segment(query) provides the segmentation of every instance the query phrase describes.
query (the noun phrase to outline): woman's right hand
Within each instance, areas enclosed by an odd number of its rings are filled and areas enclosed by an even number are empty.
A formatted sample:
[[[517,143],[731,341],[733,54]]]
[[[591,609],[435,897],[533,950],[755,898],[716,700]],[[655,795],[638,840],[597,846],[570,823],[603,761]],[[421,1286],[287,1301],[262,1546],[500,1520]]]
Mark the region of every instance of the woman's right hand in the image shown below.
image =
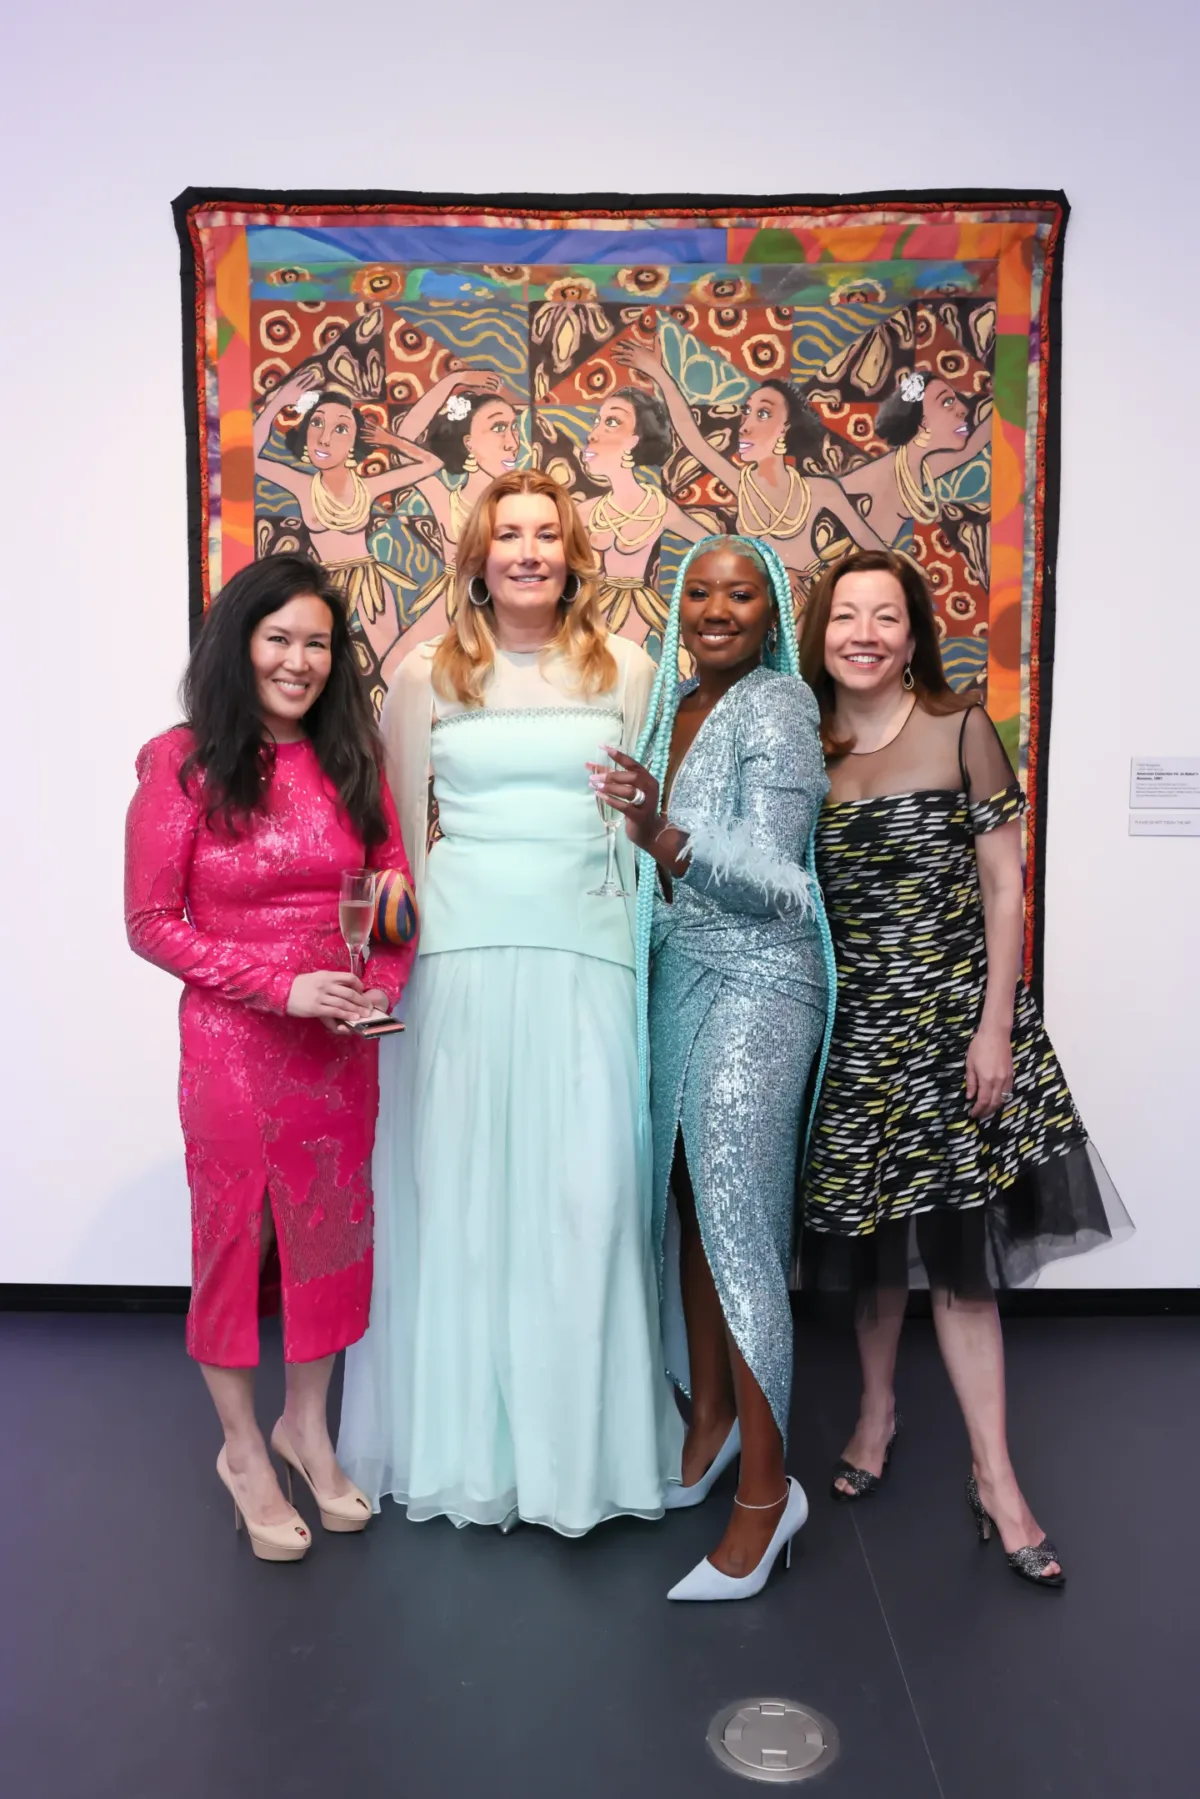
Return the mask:
[[[318,1019],[331,1029],[358,1022],[372,1009],[365,997],[361,979],[349,973],[325,970],[296,975],[290,990],[286,1010],[288,1016]]]
[[[649,770],[632,757],[613,746],[605,745],[604,749],[616,765],[612,769],[596,763],[587,763],[590,787],[605,804],[618,808],[624,817],[627,835],[636,847],[647,850],[664,823],[658,817],[659,784]]]

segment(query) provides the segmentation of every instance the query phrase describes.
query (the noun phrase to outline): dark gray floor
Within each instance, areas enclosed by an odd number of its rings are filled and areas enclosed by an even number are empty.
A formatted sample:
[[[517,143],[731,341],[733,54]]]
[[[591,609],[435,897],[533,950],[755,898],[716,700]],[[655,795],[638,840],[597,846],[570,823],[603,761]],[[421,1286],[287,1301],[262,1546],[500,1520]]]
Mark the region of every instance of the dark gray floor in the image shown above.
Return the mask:
[[[171,1318],[0,1315],[0,1624],[6,1655],[0,1686],[0,1793],[13,1799],[370,1799],[385,1794],[411,1799],[713,1799],[756,1790],[716,1767],[704,1745],[708,1718],[730,1700],[765,1693],[797,1698],[832,1716],[842,1733],[843,1759],[807,1790],[840,1799],[1153,1799],[1195,1792],[1195,1685],[1200,1666],[1200,1578],[1191,1539],[1200,1486],[1200,1319],[1025,1320],[1008,1326],[1014,1451],[1037,1511],[1059,1541],[1071,1578],[1066,1594],[1036,1593],[1007,1574],[997,1545],[981,1552],[963,1498],[964,1442],[927,1323],[910,1323],[900,1375],[906,1426],[884,1494],[854,1509],[827,1500],[828,1469],[853,1416],[853,1358],[841,1335],[802,1328],[792,1462],[813,1503],[792,1569],[747,1605],[669,1607],[664,1590],[710,1546],[727,1495],[657,1525],[614,1523],[573,1544],[529,1528],[511,1535],[408,1523],[391,1505],[363,1538],[323,1535],[302,1567],[256,1564],[211,1468],[218,1441],[201,1382],[182,1354],[182,1321]],[[280,1382],[274,1350],[264,1366],[261,1415],[269,1420]]]

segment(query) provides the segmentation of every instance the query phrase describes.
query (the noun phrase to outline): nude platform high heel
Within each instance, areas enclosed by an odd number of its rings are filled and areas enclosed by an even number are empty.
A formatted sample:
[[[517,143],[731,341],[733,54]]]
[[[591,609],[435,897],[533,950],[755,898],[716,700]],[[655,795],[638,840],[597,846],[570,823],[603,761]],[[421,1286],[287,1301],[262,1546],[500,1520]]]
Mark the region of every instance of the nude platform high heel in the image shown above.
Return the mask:
[[[286,1465],[289,1501],[293,1496],[292,1470],[304,1480],[318,1506],[323,1529],[333,1533],[349,1533],[362,1531],[372,1516],[372,1508],[365,1494],[355,1486],[343,1495],[322,1494],[318,1491],[286,1433],[280,1418],[271,1433],[271,1447]]]
[[[233,1487],[224,1444],[216,1462],[216,1473],[234,1501],[235,1529],[240,1529],[244,1521],[254,1555],[259,1559],[272,1562],[288,1562],[302,1560],[311,1546],[311,1534],[297,1512],[290,1519],[280,1524],[252,1523],[245,1515]]]

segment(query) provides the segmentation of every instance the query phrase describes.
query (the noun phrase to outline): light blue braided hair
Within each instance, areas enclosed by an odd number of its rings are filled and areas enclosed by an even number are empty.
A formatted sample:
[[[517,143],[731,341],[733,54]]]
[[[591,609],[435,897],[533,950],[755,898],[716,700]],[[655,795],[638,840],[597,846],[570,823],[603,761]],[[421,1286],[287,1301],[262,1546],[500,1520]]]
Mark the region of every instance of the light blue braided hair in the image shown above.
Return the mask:
[[[636,759],[654,775],[662,797],[680,692],[678,673],[681,603],[690,568],[696,559],[714,548],[731,549],[745,556],[767,577],[779,620],[763,653],[764,665],[797,677],[800,669],[791,586],[788,573],[774,549],[760,538],[712,534],[693,545],[678,569],[664,632],[662,654],[650,698],[646,722],[636,748]],[[649,1039],[648,1016],[650,951],[658,865],[646,851],[637,851],[636,964],[638,1015],[638,1049],[643,1127],[648,1125],[649,1093]],[[834,1017],[837,981],[832,939],[816,874],[814,831],[805,850],[805,867],[810,878],[827,981],[827,1014],[805,1139],[806,1154],[817,1101],[828,1060]]]

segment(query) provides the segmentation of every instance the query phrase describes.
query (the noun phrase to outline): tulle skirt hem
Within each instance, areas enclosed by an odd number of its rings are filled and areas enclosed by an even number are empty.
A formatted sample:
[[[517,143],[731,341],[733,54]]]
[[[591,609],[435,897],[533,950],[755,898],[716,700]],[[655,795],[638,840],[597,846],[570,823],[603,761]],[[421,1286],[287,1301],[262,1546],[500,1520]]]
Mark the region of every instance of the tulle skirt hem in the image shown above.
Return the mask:
[[[678,1474],[683,1431],[662,1365],[656,1286],[649,1237],[649,1169],[639,1134],[634,982],[631,969],[563,951],[491,947],[422,956],[407,996],[407,1036],[382,1045],[380,1117],[375,1156],[377,1251],[370,1329],[347,1358],[339,1454],[344,1469],[372,1499],[395,1495],[412,1518],[499,1525],[512,1513],[571,1537],[614,1515],[660,1516],[665,1483]]]
[[[802,1291],[869,1310],[876,1296],[926,1287],[959,1299],[985,1299],[997,1292],[1032,1287],[1043,1268],[1060,1259],[1085,1254],[1131,1236],[1134,1227],[1092,1143],[1082,1139],[1041,1162],[1022,1166],[1015,1179],[981,1202],[954,1205],[932,1196],[927,1204],[881,1220],[873,1229],[849,1234],[824,1229],[820,1219],[805,1220],[793,1269],[793,1285]]]
[[[498,1527],[516,1519],[523,1524],[540,1526],[568,1539],[581,1538],[599,1525],[617,1518],[633,1518],[653,1523],[662,1518],[665,1510],[660,1499],[653,1505],[641,1506],[614,1502],[607,1507],[592,1510],[574,1519],[520,1506],[517,1490],[513,1489],[498,1498],[482,1498],[458,1493],[419,1498],[396,1494],[390,1495],[398,1506],[404,1508],[409,1522],[422,1523],[445,1517],[459,1530],[469,1526]]]

